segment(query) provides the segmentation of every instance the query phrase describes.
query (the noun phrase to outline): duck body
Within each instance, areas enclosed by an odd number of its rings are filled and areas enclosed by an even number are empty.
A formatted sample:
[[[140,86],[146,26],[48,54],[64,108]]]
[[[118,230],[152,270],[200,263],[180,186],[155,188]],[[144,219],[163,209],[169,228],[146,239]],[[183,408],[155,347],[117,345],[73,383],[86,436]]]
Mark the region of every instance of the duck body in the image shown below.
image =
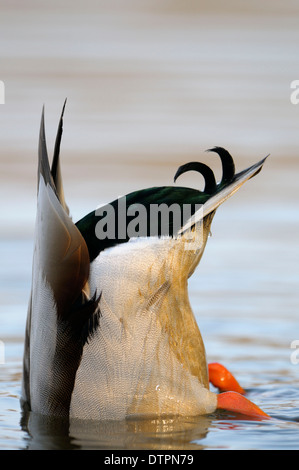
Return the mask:
[[[264,160],[235,176],[231,157],[225,149],[215,148],[222,161],[224,174],[221,182],[217,185],[203,164],[189,164],[181,166],[176,176],[193,169],[206,174],[206,190],[202,192],[191,188],[173,187],[150,188],[134,192],[107,205],[105,210],[92,212],[75,224],[70,217],[64,198],[59,161],[60,142],[62,133],[62,114],[59,125],[52,166],[50,170],[46,146],[43,114],[41,126],[39,148],[38,197],[31,294],[27,319],[24,354],[22,401],[29,410],[44,415],[72,418],[106,420],[121,420],[129,416],[184,415],[197,415],[211,413],[219,406],[217,394],[209,390],[209,374],[204,344],[190,305],[188,294],[188,280],[198,264],[204,251],[213,217],[218,206],[232,194],[246,181],[260,171]],[[159,222],[155,232],[151,232],[151,220],[147,217],[152,204],[181,207],[185,204],[192,209],[180,218],[179,228],[169,221],[166,232]],[[135,209],[142,206],[147,212],[145,228],[141,236],[133,236],[118,225],[121,206],[129,216],[124,228],[134,221]],[[106,238],[99,236],[98,227],[105,227],[104,219],[112,206],[114,220],[115,236]]]
[[[100,326],[95,332],[91,342],[85,345],[80,365],[77,372],[70,410],[71,416],[78,416],[82,418],[121,419],[131,415],[141,415],[182,414],[189,415],[210,413],[216,409],[216,395],[210,392],[206,356],[202,338],[189,303],[187,287],[187,278],[194,261],[189,251],[184,250],[182,239],[178,245],[175,240],[161,239],[134,239],[125,244],[111,248],[103,252],[91,265],[90,283],[92,290],[101,286],[101,311]]]

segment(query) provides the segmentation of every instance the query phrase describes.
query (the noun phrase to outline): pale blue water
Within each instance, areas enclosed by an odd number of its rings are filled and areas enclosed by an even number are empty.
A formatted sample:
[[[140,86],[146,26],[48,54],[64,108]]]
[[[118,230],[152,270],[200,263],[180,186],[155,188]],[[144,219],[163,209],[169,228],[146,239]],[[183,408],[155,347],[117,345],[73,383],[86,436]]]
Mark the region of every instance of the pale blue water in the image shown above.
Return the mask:
[[[271,2],[271,7],[252,2],[243,9],[240,2],[228,1],[224,10],[219,2],[151,2],[88,2],[63,3],[7,2],[1,7],[0,28],[0,78],[6,85],[6,105],[0,105],[0,196],[1,210],[0,233],[0,425],[0,449],[70,448],[137,449],[299,449],[299,350],[290,348],[293,341],[299,341],[298,317],[299,253],[299,219],[298,200],[299,106],[290,103],[290,82],[298,78],[298,6],[296,2]],[[235,374],[250,398],[271,416],[270,421],[249,420],[224,412],[205,417],[180,419],[132,420],[120,423],[74,423],[68,433],[53,423],[45,423],[32,416],[26,426],[21,423],[20,395],[24,331],[30,287],[36,188],[36,150],[41,106],[45,102],[49,149],[52,145],[62,102],[68,96],[63,144],[63,167],[67,200],[75,220],[104,202],[138,188],[171,183],[179,163],[206,157],[203,150],[215,145],[227,147],[235,157],[237,168],[241,169],[271,153],[263,171],[220,208],[213,221],[212,232],[201,264],[190,280],[190,300],[204,339],[209,361],[221,361]],[[181,184],[199,185],[198,176],[187,175],[181,178]],[[211,160],[218,172],[217,158]]]

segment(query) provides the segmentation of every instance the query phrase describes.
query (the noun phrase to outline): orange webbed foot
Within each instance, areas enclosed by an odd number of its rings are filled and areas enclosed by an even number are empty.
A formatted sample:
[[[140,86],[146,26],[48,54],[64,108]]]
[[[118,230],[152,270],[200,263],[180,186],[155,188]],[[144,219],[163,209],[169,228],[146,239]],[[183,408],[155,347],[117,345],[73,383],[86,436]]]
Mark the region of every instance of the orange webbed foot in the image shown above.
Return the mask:
[[[268,415],[256,405],[242,395],[236,392],[226,392],[220,393],[217,397],[217,409],[223,409],[229,411],[231,411],[255,418],[262,419],[270,419],[270,416]]]
[[[208,365],[209,377],[209,381],[217,388],[222,392],[231,391],[237,392],[243,395],[245,394],[245,392],[233,375],[222,365],[218,363],[212,363]]]
[[[218,363],[212,363],[208,365],[209,375],[209,380],[221,393],[217,397],[217,409],[223,409],[229,411],[233,411],[248,416],[261,419],[268,419],[271,417],[268,415],[256,405],[243,396],[245,392],[233,375],[222,365]]]

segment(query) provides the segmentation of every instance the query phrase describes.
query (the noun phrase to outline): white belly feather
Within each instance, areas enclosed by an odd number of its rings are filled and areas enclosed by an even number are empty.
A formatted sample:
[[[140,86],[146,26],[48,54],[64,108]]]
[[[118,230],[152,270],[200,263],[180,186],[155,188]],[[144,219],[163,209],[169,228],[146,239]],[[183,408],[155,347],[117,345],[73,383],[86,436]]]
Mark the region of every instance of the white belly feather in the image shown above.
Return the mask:
[[[187,290],[187,279],[191,265],[194,261],[194,255],[184,249],[182,240],[156,239],[138,239],[103,252],[92,264],[90,279],[91,289],[97,288],[98,292],[102,292],[100,325],[89,343],[85,345],[82,360],[77,373],[71,404],[70,416],[88,419],[122,419],[129,415],[144,414],[174,414],[193,415],[213,412],[216,407],[216,396],[203,385],[201,377],[193,372],[194,366],[188,362],[189,358],[197,354],[196,360],[204,370],[206,363],[203,343],[189,304]],[[196,337],[196,341],[189,344],[183,344],[185,335]]]

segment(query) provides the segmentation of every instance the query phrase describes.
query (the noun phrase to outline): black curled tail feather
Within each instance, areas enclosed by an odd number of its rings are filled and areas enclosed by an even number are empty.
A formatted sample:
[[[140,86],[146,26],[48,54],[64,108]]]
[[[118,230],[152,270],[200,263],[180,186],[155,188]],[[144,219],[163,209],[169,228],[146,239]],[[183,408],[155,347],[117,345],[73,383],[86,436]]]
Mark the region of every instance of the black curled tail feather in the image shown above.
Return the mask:
[[[233,179],[235,175],[235,167],[233,159],[229,152],[225,149],[221,147],[215,147],[207,150],[207,151],[212,152],[214,152],[218,154],[221,160],[222,164],[223,173],[220,185],[223,185],[231,182]]]
[[[235,167],[233,159],[229,152],[225,149],[221,147],[216,147],[206,150],[208,151],[217,153],[221,159],[223,172],[221,181],[217,185],[216,182],[215,176],[211,168],[203,163],[199,162],[190,162],[180,166],[175,174],[174,181],[182,174],[186,172],[191,170],[199,172],[203,175],[205,180],[205,184],[204,193],[209,194],[214,194],[225,185],[230,183],[234,180],[235,176]]]
[[[174,183],[178,177],[182,174],[188,171],[196,171],[200,173],[201,173],[205,180],[205,186],[204,191],[210,194],[212,194],[216,189],[216,180],[213,172],[212,169],[203,163],[199,162],[189,162],[179,167],[176,173],[174,179]]]

